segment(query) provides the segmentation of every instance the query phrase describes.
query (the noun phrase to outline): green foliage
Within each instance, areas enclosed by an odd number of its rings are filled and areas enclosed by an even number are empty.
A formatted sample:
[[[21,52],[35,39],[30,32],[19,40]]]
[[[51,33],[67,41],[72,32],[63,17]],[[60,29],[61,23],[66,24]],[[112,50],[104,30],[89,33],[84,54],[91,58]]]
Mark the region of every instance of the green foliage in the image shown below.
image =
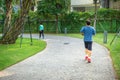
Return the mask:
[[[83,20],[83,21],[89,18],[90,18],[91,14],[90,14],[87,12],[70,12],[72,13],[68,13],[65,17],[66,20],[69,20],[77,22],[78,21]]]
[[[68,33],[74,33],[72,32],[76,33],[80,31],[78,30],[83,26],[85,25],[85,21],[88,19],[91,19],[92,23],[93,26],[94,20],[94,12],[71,12],[67,13],[67,12],[58,16],[59,20],[59,32],[60,32],[64,33],[64,29],[66,28],[68,29]],[[50,0],[48,2],[47,4],[46,4],[42,2],[40,3],[41,5],[40,7],[40,4],[38,8],[40,8],[37,12],[31,11],[29,13],[30,21],[30,25],[32,32],[37,33],[35,32],[39,32],[38,31],[39,22],[43,22],[43,24],[45,27],[45,32],[48,33],[52,33],[50,32],[54,33],[56,29],[56,23],[55,14],[50,13],[48,9],[50,7],[46,7],[44,6],[52,4],[50,3],[49,2]],[[97,32],[103,32],[105,30],[109,32],[116,32],[120,24],[120,19],[119,21],[120,15],[119,16],[120,12],[120,11],[115,10],[111,9],[108,9],[102,8],[98,10],[97,15],[97,20],[98,18],[96,28]],[[29,32],[29,24],[27,18],[24,26],[25,28],[24,27],[25,32]],[[18,15],[16,14],[11,15],[13,16],[12,22],[13,24],[15,20]],[[0,31],[2,31],[2,27],[0,27],[1,30]],[[3,26],[3,22],[2,24],[0,26]],[[55,1],[53,1],[54,3],[55,5]],[[46,0],[42,0],[44,1]],[[43,10],[42,8],[43,6]]]
[[[120,24],[120,19],[119,21],[120,15],[119,16],[120,12],[120,11],[111,9],[102,8],[98,10],[97,15],[98,20],[97,23],[97,29],[96,27],[98,33],[99,32],[103,32],[105,30],[109,32],[116,32]]]
[[[42,15],[46,18],[48,19],[50,15],[54,15],[52,16],[56,15],[60,15],[66,13],[68,11],[70,3],[70,0],[53,0],[55,1],[51,0],[44,0],[40,1],[40,3],[38,5],[38,12],[37,10],[38,14]]]
[[[62,20],[61,25],[62,32],[64,32],[64,29],[67,28],[69,33],[74,32],[74,33],[79,32],[80,28],[84,25],[85,25],[85,21],[93,15],[94,14],[90,14],[89,12],[73,12],[66,14]]]
[[[110,9],[103,8],[99,9],[97,13],[99,14],[97,15],[99,19],[100,18],[113,18],[111,19],[116,18],[120,18],[120,14],[119,16],[120,12],[120,11],[115,10],[111,9]]]
[[[3,69],[8,67],[21,61],[31,56],[36,54],[37,53],[41,51],[46,47],[46,43],[43,41],[34,39],[33,41],[33,45],[30,45],[30,39],[23,39],[22,44],[20,49],[20,39],[18,39],[16,43],[17,44],[10,44],[4,45],[0,45],[0,70],[4,70]]]
[[[0,16],[4,14],[5,10],[5,0],[0,0]]]
[[[4,6],[5,0],[0,0],[0,7],[3,7]]]
[[[37,17],[37,15],[38,17],[37,12],[31,11],[30,10],[29,15],[32,19]]]

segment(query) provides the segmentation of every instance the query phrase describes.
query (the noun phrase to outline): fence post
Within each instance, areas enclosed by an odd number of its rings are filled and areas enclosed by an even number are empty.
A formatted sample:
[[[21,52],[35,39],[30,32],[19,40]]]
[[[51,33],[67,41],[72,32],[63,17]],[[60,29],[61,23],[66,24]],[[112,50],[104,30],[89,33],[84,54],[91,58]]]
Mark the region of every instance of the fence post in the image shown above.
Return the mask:
[[[64,31],[65,35],[67,35],[67,29],[66,27]]]
[[[107,43],[107,31],[104,31],[104,34],[103,43]]]

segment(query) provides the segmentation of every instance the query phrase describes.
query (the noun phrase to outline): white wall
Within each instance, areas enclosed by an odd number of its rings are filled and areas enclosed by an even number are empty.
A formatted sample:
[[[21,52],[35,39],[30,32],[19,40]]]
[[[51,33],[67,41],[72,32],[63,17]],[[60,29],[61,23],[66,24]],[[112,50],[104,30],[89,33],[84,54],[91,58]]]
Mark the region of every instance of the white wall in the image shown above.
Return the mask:
[[[81,5],[88,4],[92,4],[93,2],[93,0],[71,0],[71,5]]]

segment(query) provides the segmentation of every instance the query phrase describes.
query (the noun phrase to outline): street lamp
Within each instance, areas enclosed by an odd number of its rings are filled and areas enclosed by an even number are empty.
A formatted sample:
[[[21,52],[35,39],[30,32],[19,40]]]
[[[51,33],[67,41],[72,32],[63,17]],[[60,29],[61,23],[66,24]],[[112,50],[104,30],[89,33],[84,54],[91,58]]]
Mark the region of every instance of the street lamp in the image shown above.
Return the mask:
[[[96,30],[96,26],[97,16],[97,0],[94,0],[95,8],[95,14],[94,23],[94,27]]]

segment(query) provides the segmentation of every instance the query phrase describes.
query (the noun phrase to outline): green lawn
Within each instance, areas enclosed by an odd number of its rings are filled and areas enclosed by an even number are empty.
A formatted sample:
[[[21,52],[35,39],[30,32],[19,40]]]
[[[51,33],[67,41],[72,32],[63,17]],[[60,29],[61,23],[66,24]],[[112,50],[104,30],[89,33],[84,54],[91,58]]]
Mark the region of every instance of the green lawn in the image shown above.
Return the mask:
[[[30,39],[25,38],[25,39],[22,40],[22,44],[20,49],[20,40],[19,38],[16,42],[16,44],[10,44],[4,45],[0,44],[0,70],[2,70],[8,67],[21,61],[39,52],[43,50],[46,46],[46,42],[44,41],[39,40],[35,39],[33,39],[33,43],[34,44],[30,45]]]
[[[103,33],[97,33],[93,38],[95,42],[96,42],[106,47],[107,47],[110,52],[111,57],[113,61],[113,65],[116,71],[118,77],[120,80],[120,34],[119,36],[115,38],[114,42],[113,42],[111,46],[110,44],[113,39],[115,35],[116,34],[108,33],[107,40],[107,44],[104,44],[103,41],[103,37],[104,37]],[[84,37],[80,34],[67,34],[67,36],[78,38],[82,38]]]

